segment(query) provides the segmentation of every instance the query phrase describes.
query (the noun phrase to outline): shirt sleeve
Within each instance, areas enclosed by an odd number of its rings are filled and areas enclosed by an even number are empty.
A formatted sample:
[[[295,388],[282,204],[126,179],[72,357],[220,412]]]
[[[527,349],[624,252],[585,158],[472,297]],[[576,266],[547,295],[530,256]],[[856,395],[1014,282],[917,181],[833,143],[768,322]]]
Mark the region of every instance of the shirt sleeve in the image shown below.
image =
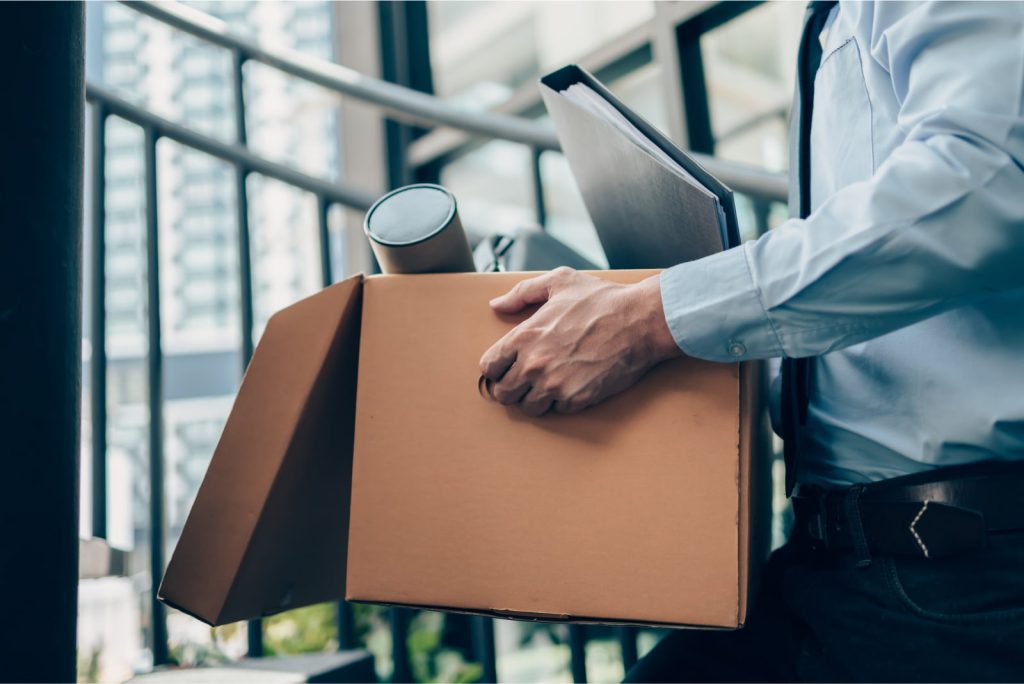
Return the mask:
[[[689,355],[716,361],[819,355],[873,338],[977,299],[1024,287],[1024,19],[1021,3],[936,3],[877,3],[871,33],[870,57],[889,73],[900,107],[898,123],[906,138],[866,181],[851,184],[832,195],[805,220],[791,219],[754,242],[664,271],[661,276],[662,299],[668,325],[680,348]]]

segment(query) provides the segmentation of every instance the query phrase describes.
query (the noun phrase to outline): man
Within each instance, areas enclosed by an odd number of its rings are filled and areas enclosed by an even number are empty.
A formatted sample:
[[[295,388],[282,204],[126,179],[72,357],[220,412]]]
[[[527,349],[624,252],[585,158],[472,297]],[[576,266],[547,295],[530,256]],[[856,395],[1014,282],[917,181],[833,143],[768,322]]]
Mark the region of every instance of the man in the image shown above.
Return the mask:
[[[1024,3],[850,3],[811,3],[802,47],[793,159],[793,218],[753,243],[673,268],[634,286],[613,285],[565,268],[525,281],[490,305],[505,314],[542,303],[538,311],[488,350],[480,362],[498,400],[532,414],[579,411],[629,387],[652,366],[678,353],[723,362],[783,357],[782,392],[773,391],[773,418],[786,440],[788,478],[797,482],[794,536],[770,560],[747,628],[734,633],[674,631],[629,673],[628,680],[1024,680],[1024,399]]]

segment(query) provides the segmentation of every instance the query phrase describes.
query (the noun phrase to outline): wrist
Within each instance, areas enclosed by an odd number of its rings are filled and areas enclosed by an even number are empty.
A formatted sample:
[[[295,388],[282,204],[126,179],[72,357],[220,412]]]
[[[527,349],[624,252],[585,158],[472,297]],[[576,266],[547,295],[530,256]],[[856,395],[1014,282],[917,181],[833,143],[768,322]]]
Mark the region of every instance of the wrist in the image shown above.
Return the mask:
[[[642,312],[644,337],[648,349],[654,363],[678,356],[683,354],[670,331],[665,314],[662,300],[659,274],[648,278],[635,285],[638,296],[638,309]]]

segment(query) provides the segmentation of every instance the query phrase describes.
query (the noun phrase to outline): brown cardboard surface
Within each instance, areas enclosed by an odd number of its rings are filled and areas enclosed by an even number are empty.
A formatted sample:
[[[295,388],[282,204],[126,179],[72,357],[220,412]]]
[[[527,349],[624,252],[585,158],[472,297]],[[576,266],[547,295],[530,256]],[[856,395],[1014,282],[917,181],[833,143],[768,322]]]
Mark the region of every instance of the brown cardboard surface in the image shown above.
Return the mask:
[[[742,562],[747,553],[745,491],[740,444],[740,367],[684,358],[661,365],[628,391],[580,414],[531,417],[482,399],[477,390],[478,360],[485,349],[525,316],[501,318],[491,312],[486,302],[529,274],[454,274],[370,277],[365,282],[356,420],[347,589],[348,599],[539,617],[733,627],[743,623],[747,577]],[[599,274],[625,283],[639,280],[652,272],[618,271]]]
[[[356,371],[358,354],[362,275],[338,284],[277,313],[270,320],[250,364],[221,437],[160,587],[160,599],[214,626],[339,597],[344,593],[345,560]]]
[[[757,495],[757,386],[750,368],[682,359],[660,366],[629,391],[579,415],[532,418],[479,397],[477,362],[485,349],[526,315],[502,319],[491,312],[486,302],[530,273],[353,277],[273,316],[253,358],[160,589],[162,600],[214,625],[339,598],[528,618],[727,627],[741,625],[761,554],[758,507],[769,499]],[[601,272],[608,279],[632,283],[650,272]]]

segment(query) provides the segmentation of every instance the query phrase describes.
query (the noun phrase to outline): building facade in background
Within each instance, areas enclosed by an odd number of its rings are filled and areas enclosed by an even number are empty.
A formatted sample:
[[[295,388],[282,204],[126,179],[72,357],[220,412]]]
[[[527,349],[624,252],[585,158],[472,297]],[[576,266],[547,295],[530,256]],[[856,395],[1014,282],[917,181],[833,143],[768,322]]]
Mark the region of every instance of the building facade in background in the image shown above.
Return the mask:
[[[164,139],[158,149],[162,347],[164,351],[166,557],[173,549],[222,428],[242,373],[235,178],[233,167]],[[129,577],[84,581],[80,589],[80,656],[86,669],[96,669],[106,680],[120,680],[149,667],[149,493],[147,379],[147,294],[143,131],[113,116],[107,123],[106,196],[108,407],[108,532],[111,545],[129,550]],[[87,8],[87,78],[164,117],[226,142],[236,141],[231,55],[115,3],[94,3]],[[268,179],[253,175],[248,181],[256,336],[272,312],[318,289],[320,278],[315,199]],[[338,111],[336,99],[260,65],[246,65],[247,132],[251,147],[260,154],[321,177],[338,178]],[[235,32],[327,59],[334,54],[332,12],[327,1],[246,3],[219,1],[189,3],[192,7],[222,19]],[[169,610],[170,643],[192,651],[183,658],[201,658],[203,645],[211,642],[211,629]],[[216,649],[240,656],[246,648],[243,629],[233,631]],[[83,487],[88,487],[90,451],[83,448]],[[83,496],[83,532],[89,530],[89,496]],[[88,364],[90,332],[87,327],[84,355]],[[87,387],[83,415],[89,416]],[[89,444],[87,424],[82,444]]]

